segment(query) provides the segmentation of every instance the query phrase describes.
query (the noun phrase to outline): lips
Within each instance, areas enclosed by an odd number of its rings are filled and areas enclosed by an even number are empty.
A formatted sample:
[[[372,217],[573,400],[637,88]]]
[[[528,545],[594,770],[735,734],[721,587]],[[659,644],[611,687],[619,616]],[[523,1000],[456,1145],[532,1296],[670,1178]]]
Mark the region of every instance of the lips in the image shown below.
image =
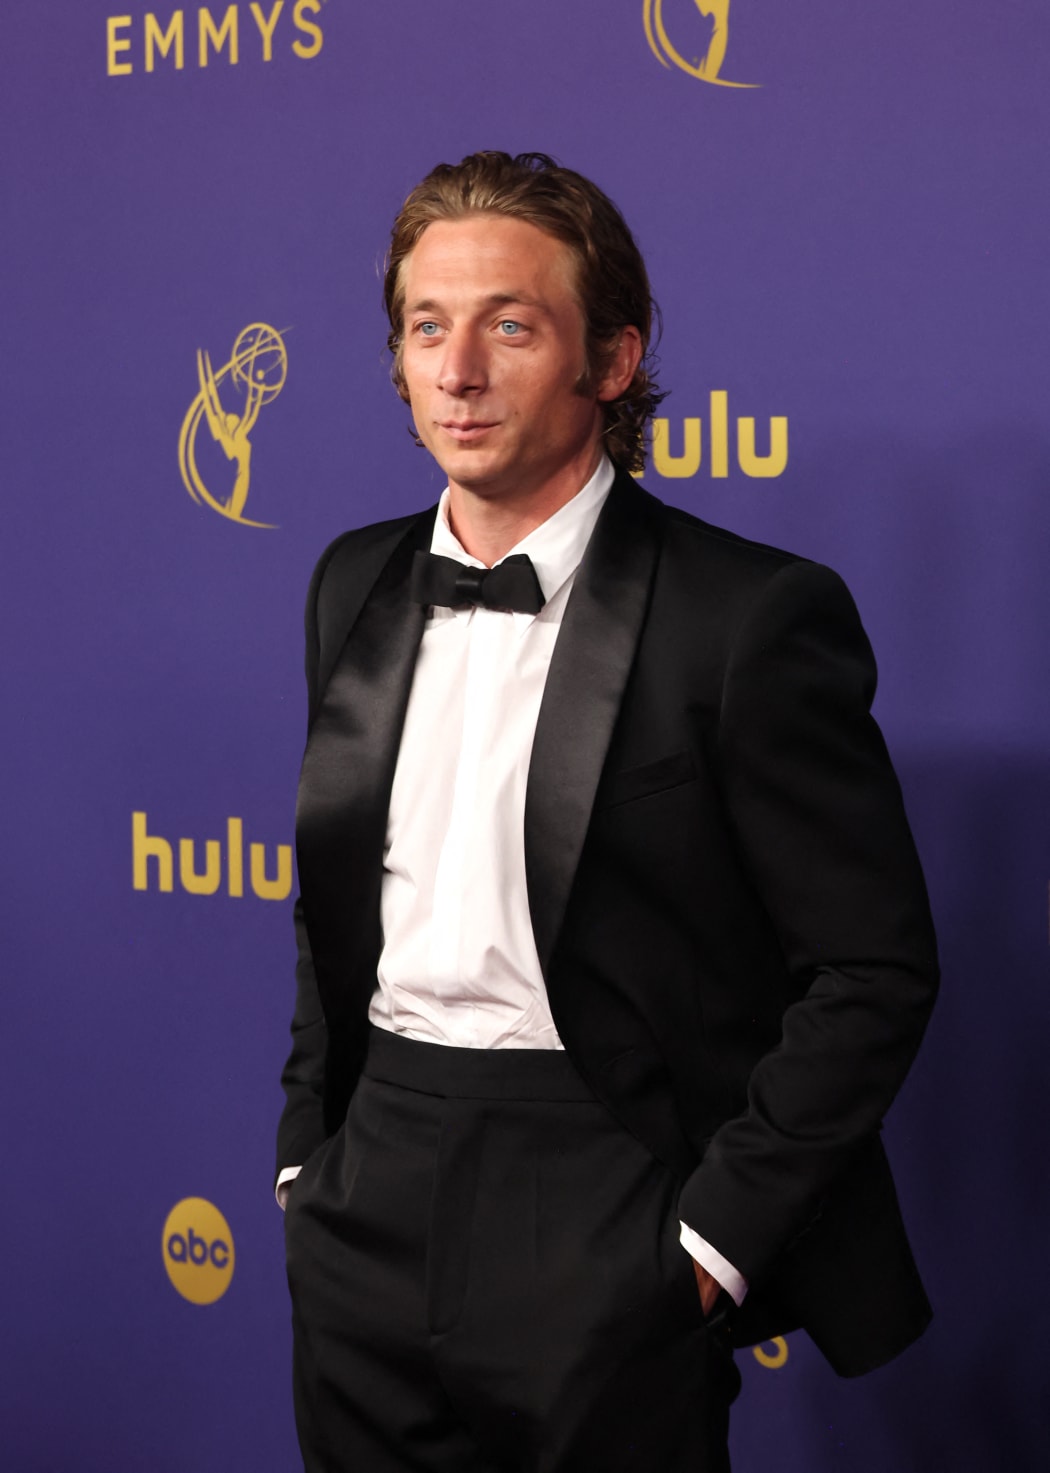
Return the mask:
[[[486,432],[495,427],[494,423],[490,422],[470,421],[442,423],[440,427],[445,433],[458,442],[466,444],[482,437]]]

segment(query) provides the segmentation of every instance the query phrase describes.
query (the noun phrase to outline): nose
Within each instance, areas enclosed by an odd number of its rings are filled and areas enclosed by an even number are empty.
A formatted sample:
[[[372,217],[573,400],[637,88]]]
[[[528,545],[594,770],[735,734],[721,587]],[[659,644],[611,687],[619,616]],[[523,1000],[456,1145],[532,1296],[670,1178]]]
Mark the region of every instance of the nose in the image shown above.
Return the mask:
[[[460,397],[466,394],[479,392],[485,388],[487,383],[487,367],[483,344],[478,334],[468,328],[452,329],[446,337],[439,366],[438,385],[450,397]]]

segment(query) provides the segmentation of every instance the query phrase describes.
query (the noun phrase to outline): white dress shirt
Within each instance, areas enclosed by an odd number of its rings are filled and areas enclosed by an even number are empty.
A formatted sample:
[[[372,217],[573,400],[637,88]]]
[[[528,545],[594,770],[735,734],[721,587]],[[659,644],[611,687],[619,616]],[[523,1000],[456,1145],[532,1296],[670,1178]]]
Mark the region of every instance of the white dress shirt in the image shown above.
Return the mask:
[[[382,886],[383,947],[369,1016],[373,1023],[418,1040],[465,1047],[562,1048],[551,1015],[534,939],[527,897],[523,829],[526,786],[534,734],[549,665],[576,571],[614,476],[606,460],[581,492],[512,549],[530,556],[546,602],[536,616],[477,607],[430,609],[417,660],[391,794]],[[473,567],[485,566],[465,552],[449,526],[447,490],[441,500],[430,550]]]
[[[510,550],[531,558],[546,602],[536,616],[477,607],[430,609],[413,676],[390,801],[381,894],[383,945],[369,1015],[371,1023],[413,1039],[456,1047],[560,1049],[535,945],[527,896],[524,847],[525,793],[534,734],[549,665],[576,572],[615,475],[606,458],[579,494]],[[682,1243],[740,1304],[747,1283],[717,1251],[683,1224]],[[477,568],[486,566],[465,551],[450,527],[447,488],[439,505],[430,551]]]

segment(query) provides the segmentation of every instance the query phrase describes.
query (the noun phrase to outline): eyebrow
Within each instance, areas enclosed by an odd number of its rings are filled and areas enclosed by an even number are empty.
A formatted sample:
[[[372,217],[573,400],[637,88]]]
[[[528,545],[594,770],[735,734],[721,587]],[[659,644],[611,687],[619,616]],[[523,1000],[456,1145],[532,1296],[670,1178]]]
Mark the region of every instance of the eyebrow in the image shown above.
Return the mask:
[[[481,310],[509,306],[526,306],[549,315],[550,309],[545,303],[524,292],[492,293],[480,303]],[[441,311],[441,303],[432,298],[424,298],[406,305],[404,310],[409,313]]]

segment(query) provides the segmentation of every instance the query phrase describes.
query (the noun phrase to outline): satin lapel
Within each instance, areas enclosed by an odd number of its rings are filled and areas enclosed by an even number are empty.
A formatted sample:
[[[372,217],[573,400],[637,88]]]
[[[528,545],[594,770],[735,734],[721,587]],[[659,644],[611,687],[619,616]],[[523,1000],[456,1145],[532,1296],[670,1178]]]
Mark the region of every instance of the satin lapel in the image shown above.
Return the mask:
[[[609,494],[577,574],[554,651],[538,718],[528,778],[524,827],[527,883],[533,929],[541,965],[546,975],[582,850],[595,795],[647,609],[659,551],[659,532],[651,499],[621,471]]]
[[[409,571],[416,548],[429,546],[433,519],[424,515],[395,546],[356,619],[334,666],[308,740],[301,771],[296,828],[300,881],[314,964],[329,1025],[358,1014],[361,995],[374,989],[380,938],[379,900],[389,798],[413,672],[425,621],[425,609],[408,598]]]

